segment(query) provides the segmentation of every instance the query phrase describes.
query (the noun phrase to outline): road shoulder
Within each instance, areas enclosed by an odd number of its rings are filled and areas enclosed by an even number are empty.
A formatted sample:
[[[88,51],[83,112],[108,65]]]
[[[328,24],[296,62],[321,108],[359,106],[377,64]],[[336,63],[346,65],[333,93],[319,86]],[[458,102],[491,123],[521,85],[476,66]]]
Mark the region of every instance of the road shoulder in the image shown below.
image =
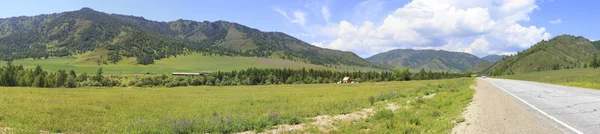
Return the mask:
[[[476,91],[472,103],[467,108],[463,115],[465,122],[459,123],[452,131],[452,133],[466,133],[470,134],[489,133],[533,133],[555,134],[564,133],[549,120],[539,116],[532,111],[531,108],[521,104],[493,85],[486,81],[478,78],[476,84],[472,86]]]

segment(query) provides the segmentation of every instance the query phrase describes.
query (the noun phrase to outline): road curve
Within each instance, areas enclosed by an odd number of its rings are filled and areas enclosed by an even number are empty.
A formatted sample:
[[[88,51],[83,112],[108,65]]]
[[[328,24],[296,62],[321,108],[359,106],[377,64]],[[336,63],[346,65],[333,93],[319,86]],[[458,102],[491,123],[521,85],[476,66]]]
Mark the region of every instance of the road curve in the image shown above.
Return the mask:
[[[533,109],[532,111],[547,117],[555,123],[574,133],[582,133],[589,134],[600,133],[600,90],[589,89],[541,83],[515,80],[499,79],[487,78],[486,80],[503,91],[521,102],[527,106]]]

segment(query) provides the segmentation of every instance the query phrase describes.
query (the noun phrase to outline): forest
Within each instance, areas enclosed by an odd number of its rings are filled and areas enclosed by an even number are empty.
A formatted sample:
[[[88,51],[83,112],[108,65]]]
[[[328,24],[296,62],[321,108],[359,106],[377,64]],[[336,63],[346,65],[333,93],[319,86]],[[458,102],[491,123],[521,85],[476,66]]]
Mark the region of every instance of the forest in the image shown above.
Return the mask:
[[[83,73],[79,74],[72,70],[68,71],[64,70],[60,70],[56,72],[50,72],[44,71],[39,65],[33,69],[26,69],[21,65],[14,65],[7,61],[7,65],[0,68],[0,86],[40,87],[47,88],[64,88],[87,87],[93,86],[100,87],[130,86],[143,87],[152,87],[203,86],[225,86],[248,85],[294,84],[314,84],[335,83],[341,81],[343,77],[351,77],[353,81],[361,83],[366,82],[397,81],[446,79],[464,77],[471,77],[470,73],[458,73],[436,72],[426,71],[423,69],[415,73],[411,73],[408,68],[398,69],[391,71],[378,72],[372,71],[355,71],[357,72],[305,69],[291,69],[287,68],[279,69],[266,69],[250,68],[243,70],[227,72],[215,72],[200,76],[169,76],[165,74],[144,76],[126,76],[114,75],[104,76],[101,68],[99,68],[96,74],[91,74]]]

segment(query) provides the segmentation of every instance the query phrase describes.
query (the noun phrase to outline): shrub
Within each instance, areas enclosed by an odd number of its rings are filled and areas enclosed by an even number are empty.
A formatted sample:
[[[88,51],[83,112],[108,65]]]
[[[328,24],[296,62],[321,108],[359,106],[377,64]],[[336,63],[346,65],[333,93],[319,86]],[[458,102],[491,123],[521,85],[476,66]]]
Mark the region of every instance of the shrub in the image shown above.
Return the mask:
[[[97,81],[91,80],[87,80],[85,81],[80,83],[81,86],[103,86],[102,83],[101,83]]]
[[[418,125],[416,126],[421,125],[420,119],[415,117],[408,120],[410,121],[408,123],[415,125]]]
[[[439,111],[436,110],[432,112],[431,115],[431,116],[436,118],[439,117],[440,117],[440,115]]]
[[[135,86],[136,84],[137,82],[138,84],[138,79],[131,79],[128,83],[127,85],[130,86]]]
[[[391,119],[395,116],[394,115],[393,111],[389,110],[386,109],[386,110],[377,111],[374,115],[373,117],[375,120],[384,119]]]
[[[375,97],[374,96],[370,96],[369,99],[370,104],[373,105],[374,105],[375,101]]]

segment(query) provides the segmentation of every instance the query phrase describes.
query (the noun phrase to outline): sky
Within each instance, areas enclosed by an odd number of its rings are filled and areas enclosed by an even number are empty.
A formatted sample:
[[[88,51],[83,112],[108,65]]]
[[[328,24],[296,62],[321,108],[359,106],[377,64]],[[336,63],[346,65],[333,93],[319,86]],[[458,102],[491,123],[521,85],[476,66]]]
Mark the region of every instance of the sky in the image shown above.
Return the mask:
[[[157,21],[173,21],[179,19],[202,21],[211,21],[224,20],[238,23],[264,31],[277,31],[286,33],[315,46],[353,52],[364,58],[394,49],[430,49],[465,52],[481,57],[491,54],[511,54],[528,48],[541,40],[548,40],[558,35],[567,34],[586,37],[591,40],[600,40],[600,28],[599,24],[600,10],[595,9],[600,2],[595,0],[435,0],[209,0],[54,0],[50,1],[30,0],[14,0],[12,1],[3,1],[0,7],[0,18],[56,13],[76,10],[87,7],[104,12],[138,16]]]

